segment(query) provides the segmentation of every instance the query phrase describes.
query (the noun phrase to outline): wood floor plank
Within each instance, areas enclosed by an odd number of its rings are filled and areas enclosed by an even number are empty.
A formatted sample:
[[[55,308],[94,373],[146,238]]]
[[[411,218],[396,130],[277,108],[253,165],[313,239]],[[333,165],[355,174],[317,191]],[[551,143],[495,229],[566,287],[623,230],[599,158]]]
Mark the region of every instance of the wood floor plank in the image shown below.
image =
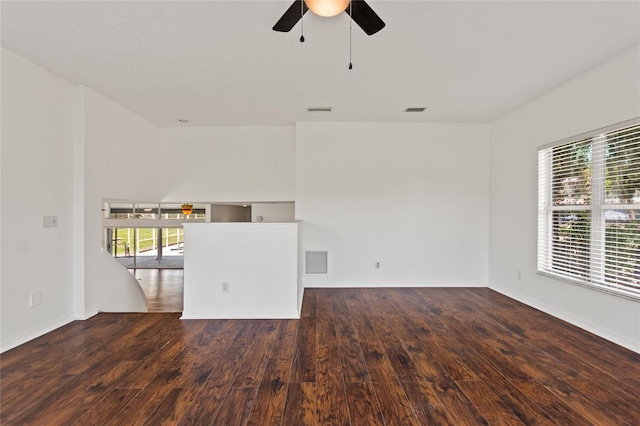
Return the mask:
[[[186,321],[187,325],[193,321],[197,321],[196,324],[201,324],[200,330],[195,336],[191,342],[190,346],[201,347],[205,347],[209,346],[211,342],[229,323],[229,321],[223,320],[216,320],[208,322],[204,320],[190,320]]]
[[[351,321],[356,337],[359,342],[375,342],[379,339],[374,329],[373,326],[369,320],[365,315],[357,315],[352,317],[352,321]]]
[[[18,425],[17,419],[20,419],[30,411],[30,408],[46,397],[49,393],[56,393],[66,388],[67,384],[74,379],[77,375],[64,375],[54,374],[50,375],[42,374],[44,375],[30,378],[31,382],[23,387],[19,386],[4,387],[4,383],[0,381],[2,388],[0,395],[1,400],[0,407],[1,412],[0,419],[0,424],[10,424],[15,421]]]
[[[638,392],[640,392],[640,378],[625,378],[620,380],[630,389],[634,389]]]
[[[293,361],[291,382],[315,382],[316,378],[316,317],[304,317],[299,320],[299,325]]]
[[[69,423],[76,418],[85,414],[93,403],[97,402],[106,395],[110,388],[100,387],[89,389],[82,384],[93,381],[95,377],[106,377],[110,371],[117,371],[118,376],[125,376],[133,367],[129,364],[125,365],[112,357],[108,362],[96,364],[82,373],[75,376],[55,391],[43,394],[43,398],[36,400],[22,411],[22,422],[32,424],[60,424]],[[112,381],[118,381],[115,376]],[[47,406],[47,410],[42,409]],[[117,375],[113,373],[112,377]]]
[[[249,346],[244,344],[244,339],[238,334],[219,361],[205,382],[204,386],[210,388],[230,388],[236,378],[238,370],[242,367]]]
[[[402,385],[414,410],[419,421],[424,425],[450,425],[455,426],[456,424],[449,418],[442,402],[437,395],[431,382],[403,382]]]
[[[305,289],[303,295],[303,300],[301,312],[301,318],[307,317],[316,318],[316,313],[317,293],[313,290],[309,289],[309,290]]]
[[[167,381],[162,383],[165,385],[170,384],[175,388],[182,388],[201,387],[206,381],[217,364],[217,358],[205,353],[199,353],[191,348],[185,348],[181,353],[170,361],[165,368],[155,378],[166,377]],[[148,386],[156,386],[161,385],[156,378]]]
[[[543,385],[547,390],[554,394],[576,412],[586,419],[592,424],[605,424],[616,418],[616,415],[606,407],[602,406],[591,399],[586,397],[578,390],[566,382],[562,381],[557,381],[552,383],[548,383]]]
[[[238,371],[233,387],[248,388],[256,388],[260,385],[266,366],[271,354],[272,347],[277,336],[280,322],[276,320],[265,320],[259,333],[254,339],[248,351],[244,361]]]
[[[346,400],[350,412],[351,426],[363,426],[384,425],[384,421],[373,385],[371,383],[358,382],[354,383],[345,383],[346,396]]]
[[[551,337],[559,343],[567,342],[576,354],[587,355],[589,359],[597,360],[599,366],[603,368],[606,373],[618,378],[639,377],[637,367],[640,357],[637,353],[631,351],[584,330],[576,329],[576,327],[566,322],[527,307],[501,295],[492,292],[491,295],[500,298],[500,303],[508,303],[515,311],[533,316],[540,325],[533,328],[538,333],[545,333],[551,326],[555,331]]]
[[[158,319],[150,317],[125,317],[120,320],[114,315],[106,315],[99,318],[93,317],[85,321],[77,321],[66,325],[52,333],[40,337],[26,344],[29,349],[27,354],[17,348],[3,353],[0,358],[0,375],[4,387],[10,385],[15,381],[22,382],[26,375],[37,375],[41,372],[48,374],[63,371],[67,374],[76,374],[82,371],[77,369],[87,368],[86,363],[74,361],[87,356],[88,352],[100,349],[108,344],[109,339],[122,337],[141,320],[145,320],[145,324],[150,324]],[[64,341],[64,345],[59,344]]]
[[[486,420],[480,413],[477,407],[467,398],[454,381],[448,379],[444,381],[436,382],[432,385],[448,416],[454,424],[487,424]]]
[[[418,339],[411,341],[407,341],[405,344],[407,351],[413,362],[418,373],[423,379],[425,381],[432,383],[445,380],[445,378],[449,378],[445,370],[439,363],[437,359],[430,352],[427,345]]]
[[[198,395],[196,388],[175,388],[170,391],[165,398],[161,400],[156,409],[147,419],[144,424],[149,426],[164,425],[175,425],[184,415],[187,409]]]
[[[334,315],[339,316],[346,317],[350,316],[349,309],[345,299],[345,289],[334,289],[332,293],[331,301],[333,310],[334,311]]]
[[[544,338],[548,344],[561,346],[564,351],[589,363],[594,367],[615,378],[638,377],[637,364],[640,360],[640,355],[619,347],[601,338],[583,330],[579,331],[565,322],[546,315],[540,315],[524,305],[512,305],[515,316],[509,316],[502,310],[496,310],[492,312],[487,312],[487,316],[511,330],[517,330],[519,335],[534,340]],[[516,323],[515,319],[519,313],[526,313],[539,317],[540,324],[536,327],[532,327],[525,330]],[[554,326],[555,333],[548,333],[548,326]],[[615,349],[616,355],[612,355],[611,349]]]
[[[247,424],[255,426],[272,425],[281,425],[283,413],[286,400],[288,379],[290,374],[291,364],[291,360],[277,358],[270,359],[265,371],[264,376],[254,400],[253,407]]]
[[[470,333],[476,341],[483,340],[488,343],[479,345],[486,350],[489,344],[492,354],[498,353],[510,359],[509,364],[514,364],[520,369],[521,373],[510,372],[511,377],[517,376],[522,379],[533,378],[544,384],[545,381],[570,377],[580,377],[580,373],[570,365],[562,363],[558,363],[556,359],[538,347],[524,340],[513,341],[513,338],[503,335],[504,329],[488,321],[477,319],[472,322],[468,321],[460,326],[454,325],[460,333]],[[458,319],[453,319],[454,324]]]
[[[382,345],[386,355],[400,381],[422,381],[423,377],[419,374],[413,361],[400,339],[406,336],[403,330],[394,330],[387,324],[383,318],[374,315],[370,320],[374,329],[379,336],[379,340]]]
[[[363,356],[361,347],[356,337],[355,331],[349,317],[341,315],[336,318],[336,340],[340,350],[341,364],[345,382],[347,383],[370,382],[368,370]]]
[[[316,319],[329,318],[334,318],[333,303],[333,294],[336,290],[330,289],[319,288],[312,291],[316,294],[316,310],[315,315]]]
[[[471,368],[484,384],[488,386],[512,412],[522,420],[526,424],[531,424],[550,425],[555,424],[555,420],[540,408],[536,403],[537,402],[536,395],[531,395],[520,389],[517,382],[507,379],[496,370],[485,363],[482,358],[474,357],[471,352],[464,361]],[[444,382],[445,386],[442,390],[446,391],[451,386],[448,382]],[[440,389],[442,383],[436,383],[435,387]]]
[[[615,378],[605,373],[591,363],[584,361],[581,356],[577,356],[565,350],[564,346],[552,343],[548,339],[544,339],[544,335],[539,337],[535,337],[528,340],[531,344],[536,345],[539,349],[550,355],[555,361],[550,361],[551,369],[560,370],[563,365],[570,366],[579,373],[579,378],[587,378],[606,388],[616,388],[618,393],[625,395],[625,397],[633,398],[637,395],[638,389],[626,385],[624,380]],[[565,377],[577,377],[574,373]],[[640,354],[637,361],[640,366]],[[566,376],[560,375],[560,378]]]
[[[359,293],[359,297],[362,302],[362,304],[368,307],[369,315],[375,311],[375,315],[387,317],[397,314],[397,310],[390,299],[390,294],[395,291],[391,289],[388,291],[375,293],[367,291]]]
[[[399,381],[393,368],[393,367],[385,353],[382,344],[378,341],[374,341],[370,342],[365,342],[361,343],[364,358],[372,381],[374,382]]]
[[[51,353],[51,347],[60,341],[64,341],[68,342],[68,347],[76,349],[84,343],[87,331],[97,323],[90,319],[86,321],[74,321],[63,326],[57,329],[55,334],[48,334],[37,338],[27,343],[31,350],[27,353],[19,349],[5,351],[0,358],[0,369],[3,381],[15,374],[24,374],[26,370],[32,370],[36,368],[35,363],[40,362],[45,363],[46,361],[42,358],[50,358],[59,352]],[[111,322],[113,328],[116,325],[115,316]],[[102,322],[107,323],[106,319]]]
[[[576,410],[572,408],[563,400],[559,398],[555,398],[551,392],[534,380],[519,380],[513,382],[517,387],[528,395],[535,395],[537,405],[554,419],[557,424],[586,425],[592,424],[580,413]]]
[[[184,348],[184,341],[176,340],[165,346],[156,357],[149,357],[145,360],[140,362],[137,368],[115,386],[122,389],[142,389],[148,386],[153,380],[169,363],[172,360],[180,354]]]
[[[120,412],[123,408],[140,390],[135,389],[114,389],[103,398],[102,398],[98,404],[94,404],[87,412],[72,423],[74,426],[97,425],[103,424],[107,420],[112,418],[114,414]]]
[[[253,405],[253,402],[257,393],[257,388],[232,388],[216,416],[211,423],[215,425],[244,425],[247,421]]]
[[[412,406],[399,382],[389,382],[382,382],[374,383],[376,394],[381,407],[383,418],[386,424],[409,425],[420,425]]]
[[[316,424],[316,396],[315,383],[311,382],[304,382],[300,383],[290,383],[288,386],[287,398],[283,415],[282,425],[298,425],[303,426]]]
[[[271,358],[282,360],[287,360],[292,359],[295,349],[295,345],[297,337],[297,333],[299,328],[299,320],[287,320],[282,322],[272,348]]]
[[[395,373],[391,364],[385,354],[381,344],[378,342],[366,342],[362,344],[365,361],[367,364],[370,374],[380,405],[384,420],[388,424],[400,424],[415,425],[419,424],[412,407]]]
[[[169,387],[156,387],[152,388],[140,390],[116,415],[104,423],[104,426],[118,426],[127,424],[132,425],[142,425],[153,413],[157,409],[161,403],[173,389]]]
[[[136,371],[142,362],[140,361],[131,361],[125,360],[117,364],[114,368],[107,371],[91,382],[87,388],[88,391],[95,391],[111,389],[135,371]]]
[[[499,343],[491,334],[482,332],[479,327],[468,326],[465,324],[474,324],[470,318],[459,315],[459,316],[447,318],[447,327],[460,336],[460,338],[465,338],[467,346],[472,350],[484,354],[484,361],[500,372],[507,378],[518,380],[523,380],[532,379],[531,374],[527,373],[523,367],[525,361],[522,355],[517,351],[498,351]]]
[[[207,325],[207,321],[198,320],[190,321],[175,321],[180,323],[181,328],[177,334],[164,346],[158,349],[154,356],[150,356],[140,362],[139,366],[115,386],[119,388],[142,389],[148,386],[159,373],[165,368],[188,347],[194,337],[199,335]],[[176,314],[163,318],[177,318]],[[162,319],[163,315],[154,315]]]
[[[250,346],[257,335],[262,325],[263,320],[246,320],[242,321],[242,326],[235,339],[233,344],[245,346]]]
[[[585,395],[589,395],[592,400],[596,402],[615,418],[619,424],[633,424],[634,420],[633,413],[638,411],[638,404],[637,400],[632,400],[627,398],[622,394],[618,393],[615,389],[604,388],[590,380],[586,379],[582,379],[568,378],[567,383]]]
[[[504,404],[484,383],[477,381],[464,381],[456,383],[469,400],[478,410],[483,417],[492,425],[503,425],[507,426],[523,425],[524,423],[509,409]]]
[[[130,336],[127,332],[134,333],[140,333],[156,324],[164,319],[157,316],[146,316],[142,314],[135,314],[130,318],[125,318],[122,324],[117,324],[117,321],[111,321],[114,315],[107,315],[105,321],[94,320],[95,317],[88,320],[94,322],[95,326],[90,328],[86,339],[78,346],[62,344],[62,340],[56,345],[58,338],[54,335],[51,343],[57,346],[55,350],[51,350],[45,355],[40,357],[40,361],[36,363],[27,365],[23,373],[34,374],[44,370],[48,373],[64,372],[64,374],[80,374],[92,366],[91,362],[86,362],[87,358],[96,352],[109,353],[113,351],[121,352],[127,349]],[[108,344],[115,340],[116,344]],[[3,383],[9,382],[3,378]],[[127,319],[132,321],[127,324]],[[120,342],[124,345],[119,346]]]
[[[346,425],[350,424],[349,415],[345,397],[345,388],[342,375],[341,364],[337,346],[322,346],[318,348],[318,367],[316,383],[316,423],[320,425]]]
[[[207,425],[211,424],[211,420],[215,418],[224,401],[227,396],[229,391],[229,387],[214,387],[212,388],[201,388],[195,389],[195,396],[185,411],[180,421],[175,424],[182,426],[203,425]]]
[[[443,326],[438,325],[431,317],[427,323],[427,320],[417,317],[407,317],[406,322],[419,339],[427,345],[431,354],[445,370],[452,379],[457,381],[474,380],[479,380],[477,374],[464,361],[459,352],[466,350],[466,345],[458,336],[453,334]]]
[[[141,332],[135,335],[135,339],[136,345],[126,345],[122,348],[113,347],[109,349],[121,351],[121,355],[124,359],[133,360],[144,360],[163,347],[177,335],[181,332],[182,324],[177,321],[173,321],[167,322],[160,320],[154,324]],[[177,316],[177,314],[146,314],[159,317],[166,316]]]
[[[319,317],[316,320],[316,332],[317,346],[319,350],[322,347],[327,347],[336,346],[337,342],[335,320],[332,314],[331,316]]]
[[[360,299],[360,292],[355,289],[344,289],[342,292],[350,315],[354,320],[364,318],[366,318],[368,313],[370,312],[370,308],[365,305]]]

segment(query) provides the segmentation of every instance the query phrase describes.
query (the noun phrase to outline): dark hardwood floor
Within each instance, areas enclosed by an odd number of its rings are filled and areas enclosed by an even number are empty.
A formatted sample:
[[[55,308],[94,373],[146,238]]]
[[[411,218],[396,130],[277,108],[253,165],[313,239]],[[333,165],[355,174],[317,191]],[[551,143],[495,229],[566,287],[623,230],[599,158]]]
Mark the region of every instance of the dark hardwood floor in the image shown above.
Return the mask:
[[[184,273],[183,269],[131,269],[129,270],[138,281],[145,295],[147,306],[149,312],[182,312],[183,308],[183,281]]]
[[[299,425],[304,424],[351,425],[486,424],[640,425],[640,356],[552,317],[486,289],[423,289],[306,289],[301,320],[179,320],[179,314],[100,314],[86,321],[78,321],[1,355],[1,424],[6,425],[162,425]]]

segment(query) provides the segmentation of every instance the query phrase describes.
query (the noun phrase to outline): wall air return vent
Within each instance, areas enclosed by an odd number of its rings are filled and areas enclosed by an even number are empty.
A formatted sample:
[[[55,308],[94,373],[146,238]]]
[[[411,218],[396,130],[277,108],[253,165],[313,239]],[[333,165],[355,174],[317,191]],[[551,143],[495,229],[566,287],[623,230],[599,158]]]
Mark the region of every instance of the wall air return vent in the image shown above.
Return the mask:
[[[426,109],[426,107],[409,107],[405,109],[404,112],[424,112]]]
[[[305,274],[327,274],[327,251],[305,251]]]

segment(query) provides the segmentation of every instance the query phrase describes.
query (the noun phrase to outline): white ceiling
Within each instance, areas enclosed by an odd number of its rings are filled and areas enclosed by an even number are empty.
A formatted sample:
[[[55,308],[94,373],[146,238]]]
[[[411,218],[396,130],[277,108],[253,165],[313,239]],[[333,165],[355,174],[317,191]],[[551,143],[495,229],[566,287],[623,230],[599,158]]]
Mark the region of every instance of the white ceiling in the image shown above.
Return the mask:
[[[273,125],[312,120],[347,121],[489,122],[579,74],[640,43],[640,2],[510,1],[372,1],[367,2],[387,24],[382,31],[370,37],[353,25],[353,70],[349,70],[349,19],[345,13],[333,18],[321,18],[308,13],[304,20],[305,43],[299,43],[300,23],[288,34],[270,30],[292,1],[235,1],[151,1],[1,2],[2,46],[76,84],[85,84],[161,126],[178,126],[177,118],[189,119],[189,125]],[[306,107],[332,106],[332,113],[307,113]],[[403,114],[404,107],[428,106],[425,113]]]

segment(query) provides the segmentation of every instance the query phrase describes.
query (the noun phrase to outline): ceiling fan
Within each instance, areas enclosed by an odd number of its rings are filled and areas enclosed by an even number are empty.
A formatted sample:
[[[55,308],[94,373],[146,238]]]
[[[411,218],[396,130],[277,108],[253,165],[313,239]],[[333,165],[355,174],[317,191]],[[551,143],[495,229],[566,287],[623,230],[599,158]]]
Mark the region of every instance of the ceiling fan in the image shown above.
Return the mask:
[[[344,12],[350,15],[353,21],[361,27],[367,35],[373,35],[385,27],[385,23],[380,18],[364,0],[296,0],[292,4],[274,26],[272,30],[282,32],[289,32],[309,9],[318,16],[328,17],[332,17]]]

